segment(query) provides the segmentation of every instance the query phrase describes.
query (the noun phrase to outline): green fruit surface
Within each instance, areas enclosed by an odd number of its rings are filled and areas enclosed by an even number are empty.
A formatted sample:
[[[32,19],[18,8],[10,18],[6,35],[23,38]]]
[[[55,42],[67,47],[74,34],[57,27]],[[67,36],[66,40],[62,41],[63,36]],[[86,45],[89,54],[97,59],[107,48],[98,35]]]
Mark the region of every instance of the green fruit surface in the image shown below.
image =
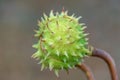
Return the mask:
[[[86,37],[87,35],[84,31],[84,30],[86,27],[83,23],[79,23],[79,19],[82,17],[75,18],[74,15],[70,16],[68,16],[67,11],[65,12],[57,13],[57,11],[54,15],[53,11],[51,11],[49,16],[48,16],[44,14],[44,17],[40,19],[42,20],[37,22],[39,23],[38,24],[39,28],[36,32],[35,36],[39,38],[38,43],[34,44],[33,47],[37,49],[37,53],[36,51],[32,56],[34,58],[38,59],[42,69],[47,68],[49,68],[51,70],[53,69],[57,75],[59,70],[63,69],[67,70],[74,67],[75,65],[80,64],[85,56],[89,56],[91,54],[89,50],[90,49],[87,49],[88,42]]]

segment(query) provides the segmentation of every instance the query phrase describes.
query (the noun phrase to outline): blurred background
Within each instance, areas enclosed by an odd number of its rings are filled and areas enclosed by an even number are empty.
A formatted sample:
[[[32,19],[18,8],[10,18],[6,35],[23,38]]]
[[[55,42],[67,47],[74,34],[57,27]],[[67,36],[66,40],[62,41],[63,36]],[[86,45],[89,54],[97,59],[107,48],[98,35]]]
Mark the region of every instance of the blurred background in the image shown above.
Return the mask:
[[[31,58],[31,56],[36,50],[32,48],[32,44],[36,43],[37,39],[34,38],[34,30],[37,29],[37,20],[40,19],[43,13],[49,14],[50,10],[52,9],[55,11],[61,11],[63,7],[67,10],[69,11],[69,15],[70,15],[75,12],[76,16],[82,16],[81,22],[84,22],[89,27],[85,30],[90,33],[89,38],[90,38],[89,43],[91,45],[95,47],[103,49],[110,53],[110,54],[114,59],[116,63],[118,73],[120,74],[120,5],[120,0],[0,0],[0,80],[56,80],[56,75],[55,77],[54,72],[50,72],[49,70],[40,71],[40,67],[35,60]],[[107,66],[103,60],[95,58],[85,58],[85,63],[90,66],[95,76],[96,80],[111,80],[110,77],[109,71]],[[69,76],[65,71],[60,71],[60,79],[58,80],[87,80],[85,75],[81,70],[77,69],[72,69],[74,70],[70,70]]]

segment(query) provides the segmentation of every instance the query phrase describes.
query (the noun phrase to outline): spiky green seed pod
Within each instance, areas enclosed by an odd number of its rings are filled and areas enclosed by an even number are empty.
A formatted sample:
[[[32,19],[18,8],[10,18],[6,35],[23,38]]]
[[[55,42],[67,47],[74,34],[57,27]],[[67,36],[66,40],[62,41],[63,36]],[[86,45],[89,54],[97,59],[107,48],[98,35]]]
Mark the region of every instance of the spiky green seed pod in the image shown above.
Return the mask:
[[[80,64],[85,56],[87,56],[91,54],[88,48],[87,47],[88,42],[86,37],[87,35],[84,31],[84,30],[86,27],[83,23],[79,23],[79,19],[82,17],[75,18],[74,15],[70,16],[68,16],[67,11],[63,12],[63,11],[59,14],[57,11],[54,15],[53,11],[51,11],[49,16],[48,16],[44,14],[44,17],[40,19],[42,20],[40,21],[38,21],[39,30],[37,30],[35,36],[39,38],[38,43],[33,45],[33,47],[37,49],[37,52],[32,55],[32,57],[40,60],[40,62],[39,62],[42,66],[42,71],[45,68],[49,68],[51,70],[53,69],[55,71],[56,75],[58,75],[58,71],[62,69],[68,70],[69,68],[73,68],[76,64]]]

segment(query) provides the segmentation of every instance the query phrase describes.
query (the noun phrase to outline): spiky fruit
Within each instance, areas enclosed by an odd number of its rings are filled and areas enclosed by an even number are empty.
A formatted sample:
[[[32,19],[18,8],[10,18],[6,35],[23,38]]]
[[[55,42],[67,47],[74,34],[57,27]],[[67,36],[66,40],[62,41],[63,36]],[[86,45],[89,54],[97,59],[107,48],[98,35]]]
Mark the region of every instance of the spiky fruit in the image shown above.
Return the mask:
[[[79,19],[82,17],[75,18],[77,17],[74,17],[74,13],[72,16],[68,16],[67,11],[63,11],[59,14],[57,11],[54,15],[53,11],[51,11],[49,16],[48,16],[44,14],[44,17],[40,19],[42,20],[40,21],[38,21],[39,30],[37,30],[35,36],[39,38],[38,43],[33,45],[33,47],[37,49],[37,52],[32,55],[32,57],[40,60],[40,62],[39,62],[42,66],[42,71],[45,68],[49,68],[51,70],[53,69],[55,71],[56,75],[58,75],[58,71],[62,69],[68,70],[69,68],[73,68],[76,64],[80,64],[85,56],[87,56],[91,54],[89,50],[87,47],[88,42],[86,36],[87,35],[84,31],[84,30],[86,27],[83,23],[79,23]]]

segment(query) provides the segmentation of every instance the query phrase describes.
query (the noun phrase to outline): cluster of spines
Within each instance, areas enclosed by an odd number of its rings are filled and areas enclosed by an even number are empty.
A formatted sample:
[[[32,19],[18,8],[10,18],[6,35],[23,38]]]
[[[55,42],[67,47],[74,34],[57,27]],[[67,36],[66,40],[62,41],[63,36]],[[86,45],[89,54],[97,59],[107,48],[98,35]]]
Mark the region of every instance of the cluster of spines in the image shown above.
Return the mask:
[[[40,59],[40,62],[38,63],[42,64],[41,69],[42,71],[45,68],[49,67],[50,70],[54,69],[55,72],[57,76],[58,75],[58,71],[62,69],[64,69],[69,70],[67,69],[72,68],[77,64],[81,63],[83,57],[84,57],[91,54],[90,53],[89,49],[86,48],[88,38],[85,37],[89,34],[84,33],[84,29],[86,28],[85,24],[81,23],[78,22],[81,17],[81,16],[77,18],[74,17],[74,13],[72,16],[68,16],[67,13],[67,11],[62,11],[60,15],[57,11],[56,15],[54,15],[53,11],[51,11],[49,17],[45,14],[44,13],[44,18],[41,18],[41,23],[39,20],[38,22],[39,30],[37,30],[35,36],[39,38],[39,40],[37,44],[36,44],[32,46],[38,50],[36,53],[34,53],[32,57],[38,59]],[[67,32],[68,30],[68,33],[64,33]]]

